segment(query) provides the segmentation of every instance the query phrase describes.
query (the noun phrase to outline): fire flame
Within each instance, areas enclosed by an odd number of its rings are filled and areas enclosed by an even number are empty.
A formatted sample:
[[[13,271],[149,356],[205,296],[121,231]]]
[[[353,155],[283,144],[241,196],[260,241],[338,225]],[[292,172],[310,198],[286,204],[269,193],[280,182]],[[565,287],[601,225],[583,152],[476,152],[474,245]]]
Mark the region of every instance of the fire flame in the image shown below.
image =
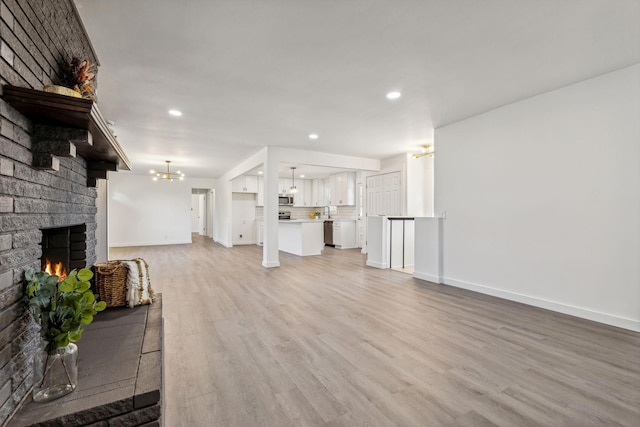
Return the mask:
[[[57,275],[60,281],[67,277],[67,272],[62,263],[60,262],[53,264],[49,259],[45,259],[45,265],[43,270],[51,275]]]

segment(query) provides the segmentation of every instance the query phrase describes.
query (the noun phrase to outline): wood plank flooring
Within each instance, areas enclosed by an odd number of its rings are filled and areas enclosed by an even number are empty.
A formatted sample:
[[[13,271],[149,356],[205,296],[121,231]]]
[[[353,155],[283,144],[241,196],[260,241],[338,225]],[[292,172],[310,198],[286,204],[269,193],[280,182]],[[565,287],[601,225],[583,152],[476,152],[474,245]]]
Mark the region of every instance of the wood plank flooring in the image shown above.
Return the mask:
[[[111,259],[146,258],[150,265],[153,288],[163,294],[165,325],[165,426],[589,426],[640,426],[640,334],[455,288],[417,280],[404,273],[365,267],[365,257],[357,250],[326,249],[324,256],[300,257],[281,253],[281,268],[261,268],[262,247],[252,246],[223,247],[196,235],[191,245],[111,249]]]

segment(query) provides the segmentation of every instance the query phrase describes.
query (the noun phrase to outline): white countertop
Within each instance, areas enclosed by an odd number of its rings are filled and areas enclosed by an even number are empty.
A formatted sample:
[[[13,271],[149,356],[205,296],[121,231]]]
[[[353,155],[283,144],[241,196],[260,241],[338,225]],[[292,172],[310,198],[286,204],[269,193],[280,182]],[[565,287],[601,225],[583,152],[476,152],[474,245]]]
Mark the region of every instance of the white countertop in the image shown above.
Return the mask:
[[[323,223],[324,221],[325,220],[317,219],[294,219],[292,220],[279,220],[279,223]]]

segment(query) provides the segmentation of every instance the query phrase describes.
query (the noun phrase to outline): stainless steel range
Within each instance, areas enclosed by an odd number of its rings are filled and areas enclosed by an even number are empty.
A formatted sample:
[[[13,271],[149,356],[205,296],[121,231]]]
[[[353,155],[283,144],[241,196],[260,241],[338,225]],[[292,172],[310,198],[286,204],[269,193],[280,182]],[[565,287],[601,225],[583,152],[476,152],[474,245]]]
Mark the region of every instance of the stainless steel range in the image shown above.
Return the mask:
[[[290,220],[291,218],[291,212],[289,211],[279,211],[279,215],[278,219],[281,220]]]

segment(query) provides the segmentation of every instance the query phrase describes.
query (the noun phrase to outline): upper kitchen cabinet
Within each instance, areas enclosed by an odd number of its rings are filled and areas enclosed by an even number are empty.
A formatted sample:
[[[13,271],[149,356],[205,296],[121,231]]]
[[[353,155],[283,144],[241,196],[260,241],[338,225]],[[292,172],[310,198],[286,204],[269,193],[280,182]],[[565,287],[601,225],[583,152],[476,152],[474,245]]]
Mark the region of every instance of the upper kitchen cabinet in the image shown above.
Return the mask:
[[[288,178],[279,178],[279,194],[283,195],[286,194],[291,194],[292,179]]]
[[[324,206],[328,205],[325,189],[325,179],[313,179],[312,182],[312,193],[311,197],[313,206]]]
[[[304,181],[301,179],[299,179],[295,181],[295,185],[297,190],[295,193],[292,193],[294,206],[304,206]]]
[[[298,191],[294,195],[294,206],[299,207],[313,207],[317,206],[313,196],[313,188],[314,184],[313,180],[301,179],[295,181],[296,186]]]
[[[304,195],[304,202],[305,206],[317,206],[315,203],[313,196],[313,184],[312,180],[305,180]]]
[[[331,175],[329,178],[329,204],[337,206],[355,206],[355,186],[356,176],[355,172],[342,172],[342,173]]]
[[[232,181],[232,192],[249,193],[258,193],[258,177],[250,175],[244,175],[237,178]]]

